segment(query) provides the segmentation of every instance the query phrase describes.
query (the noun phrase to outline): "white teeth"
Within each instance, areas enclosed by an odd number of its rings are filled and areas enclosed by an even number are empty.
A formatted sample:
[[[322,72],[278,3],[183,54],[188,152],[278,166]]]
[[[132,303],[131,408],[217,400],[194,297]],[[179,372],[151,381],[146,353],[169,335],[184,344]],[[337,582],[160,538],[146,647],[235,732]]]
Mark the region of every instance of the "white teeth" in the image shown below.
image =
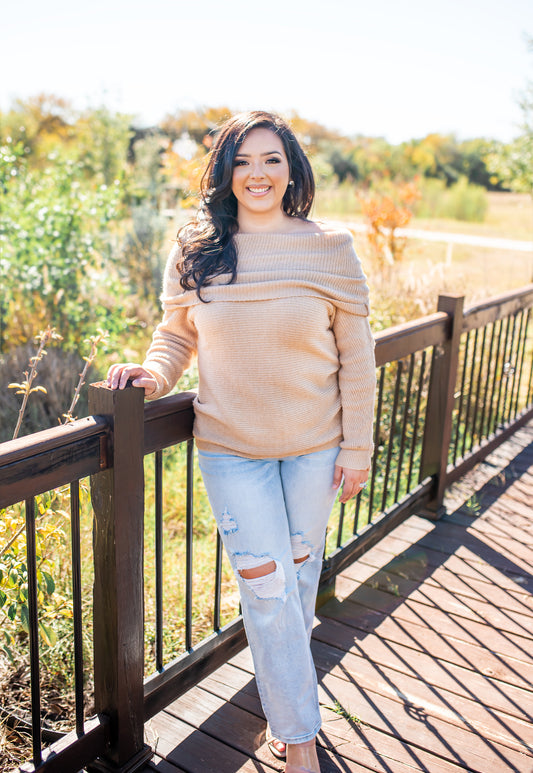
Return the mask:
[[[263,187],[250,187],[250,185],[248,189],[252,192],[257,193],[262,193],[267,191],[268,189],[269,191],[269,186]]]

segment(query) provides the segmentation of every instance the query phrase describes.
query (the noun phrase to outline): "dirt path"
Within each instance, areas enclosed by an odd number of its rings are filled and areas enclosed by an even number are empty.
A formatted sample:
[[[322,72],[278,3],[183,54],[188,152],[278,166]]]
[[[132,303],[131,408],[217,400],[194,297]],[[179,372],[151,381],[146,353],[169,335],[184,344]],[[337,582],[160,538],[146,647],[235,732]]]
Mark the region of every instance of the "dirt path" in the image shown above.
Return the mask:
[[[441,242],[449,244],[459,244],[525,252],[533,252],[533,241],[509,239],[494,237],[489,237],[467,234],[432,231],[422,229],[402,228],[398,228],[395,233],[399,236],[403,236],[409,239],[417,239],[435,242]],[[368,228],[366,224],[358,222],[334,221],[327,221],[336,226],[348,228],[353,231],[360,232],[366,232]]]

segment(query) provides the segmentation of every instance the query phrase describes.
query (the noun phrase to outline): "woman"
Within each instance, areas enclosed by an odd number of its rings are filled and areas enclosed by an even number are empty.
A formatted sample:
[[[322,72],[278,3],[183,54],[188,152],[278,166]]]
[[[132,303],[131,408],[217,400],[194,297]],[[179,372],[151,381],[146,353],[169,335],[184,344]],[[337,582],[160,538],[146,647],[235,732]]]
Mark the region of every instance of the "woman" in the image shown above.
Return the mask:
[[[366,485],[372,448],[372,427],[375,374],[372,338],[368,323],[368,289],[348,231],[330,229],[307,219],[315,195],[312,169],[289,126],[279,116],[257,111],[235,116],[224,124],[215,140],[202,181],[200,215],[194,224],[181,230],[166,267],[162,300],[164,315],[142,366],[130,363],[111,366],[108,376],[109,387],[123,389],[129,379],[152,400],[171,390],[196,353],[200,372],[194,429],[201,471],[215,518],[239,584],[245,626],[254,661],[258,689],[270,729],[269,747],[276,756],[286,756],[286,773],[319,772],[315,740],[320,724],[316,675],[309,647],[328,516],[342,481],[341,502],[346,502]]]

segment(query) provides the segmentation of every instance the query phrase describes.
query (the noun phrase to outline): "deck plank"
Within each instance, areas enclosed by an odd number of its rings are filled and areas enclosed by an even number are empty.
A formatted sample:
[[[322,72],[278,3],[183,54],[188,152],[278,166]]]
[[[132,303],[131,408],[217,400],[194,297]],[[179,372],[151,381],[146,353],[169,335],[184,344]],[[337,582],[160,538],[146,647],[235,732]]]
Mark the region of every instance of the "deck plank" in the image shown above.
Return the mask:
[[[484,576],[466,577],[453,572],[448,565],[435,568],[425,579],[427,586],[434,586],[445,589],[458,598],[464,597],[483,602],[489,590],[494,605],[504,610],[514,611],[533,617],[533,596],[519,586],[503,588],[491,582]],[[336,586],[336,596],[341,600],[354,591],[354,583],[359,584],[366,583],[374,587],[394,593],[405,598],[419,587],[420,579],[412,576],[406,576],[405,570],[400,573],[398,569],[390,564],[382,568],[376,568],[358,561],[348,568],[338,579]]]
[[[436,523],[415,515],[408,519],[337,578],[336,597],[321,609],[313,634],[313,652],[317,669],[323,726],[319,735],[321,772],[432,773],[488,773],[533,773],[533,483],[533,426],[531,422],[447,492],[448,516]],[[283,770],[283,764],[271,757],[265,743],[265,722],[255,684],[251,654],[246,648],[151,720],[150,727],[157,736],[156,756],[142,773],[228,773]]]
[[[416,755],[404,744],[397,739],[369,727],[364,730],[372,739],[370,747],[367,740],[354,738],[353,730],[358,728],[357,724],[351,723],[324,705],[322,706],[323,728],[319,740],[324,752],[331,751],[342,747],[343,760],[349,760],[353,763],[358,763],[359,767],[347,767],[348,770],[387,770],[385,763],[379,765],[380,757],[375,754],[373,748],[380,748],[382,757],[393,759],[399,764],[397,772],[411,770],[413,756],[425,760],[429,770],[450,773],[458,768],[423,750],[417,750]],[[263,717],[255,683],[250,671],[228,663],[211,676],[202,681],[201,689],[221,698],[225,704],[230,703]],[[258,756],[265,753],[264,746],[255,751]],[[245,655],[241,662],[243,666],[250,666]],[[225,710],[221,704],[219,710]],[[363,759],[365,763],[362,769]]]
[[[167,761],[176,765],[189,773],[238,773],[257,773],[257,771],[271,772],[273,768],[251,759],[220,739],[203,732],[192,725],[164,711],[152,719],[153,727],[158,732],[157,753]],[[236,735],[234,727],[231,735]]]
[[[155,754],[151,761],[147,765],[143,770],[147,773],[157,771],[157,773],[185,773],[184,769],[178,767],[159,755]]]
[[[469,685],[470,695],[466,697],[459,694],[457,689],[455,694],[442,688],[436,689],[433,681],[425,682],[420,674],[407,675],[402,671],[395,671],[380,664],[372,652],[369,658],[357,658],[351,653],[345,653],[327,645],[314,645],[314,654],[320,683],[323,687],[331,678],[344,680],[349,686],[337,684],[335,697],[350,693],[355,701],[354,685],[377,705],[385,704],[384,716],[397,716],[403,707],[408,706],[451,726],[449,732],[453,734],[455,727],[476,732],[484,737],[494,739],[497,743],[519,751],[529,751],[528,742],[533,750],[533,727],[530,720],[519,707],[515,707],[515,713],[521,713],[521,718],[513,717],[482,702],[489,689],[477,695]],[[253,672],[249,651],[245,650],[231,660],[247,673],[250,679]],[[366,722],[366,717],[355,710],[355,714]],[[395,702],[400,703],[400,708],[391,706]],[[350,714],[354,709],[349,702]],[[359,709],[366,704],[359,702]]]

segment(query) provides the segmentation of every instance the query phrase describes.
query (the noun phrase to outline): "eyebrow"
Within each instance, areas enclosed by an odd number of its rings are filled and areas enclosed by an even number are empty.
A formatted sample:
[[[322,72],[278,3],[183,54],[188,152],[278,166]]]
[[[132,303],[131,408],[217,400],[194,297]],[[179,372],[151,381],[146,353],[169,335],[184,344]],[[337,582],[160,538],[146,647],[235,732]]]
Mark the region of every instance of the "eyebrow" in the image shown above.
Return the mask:
[[[266,156],[269,155],[276,154],[280,156],[283,155],[278,151],[275,150],[259,154],[262,156]],[[236,157],[240,156],[243,157],[250,157],[250,154],[240,153],[236,153]]]

